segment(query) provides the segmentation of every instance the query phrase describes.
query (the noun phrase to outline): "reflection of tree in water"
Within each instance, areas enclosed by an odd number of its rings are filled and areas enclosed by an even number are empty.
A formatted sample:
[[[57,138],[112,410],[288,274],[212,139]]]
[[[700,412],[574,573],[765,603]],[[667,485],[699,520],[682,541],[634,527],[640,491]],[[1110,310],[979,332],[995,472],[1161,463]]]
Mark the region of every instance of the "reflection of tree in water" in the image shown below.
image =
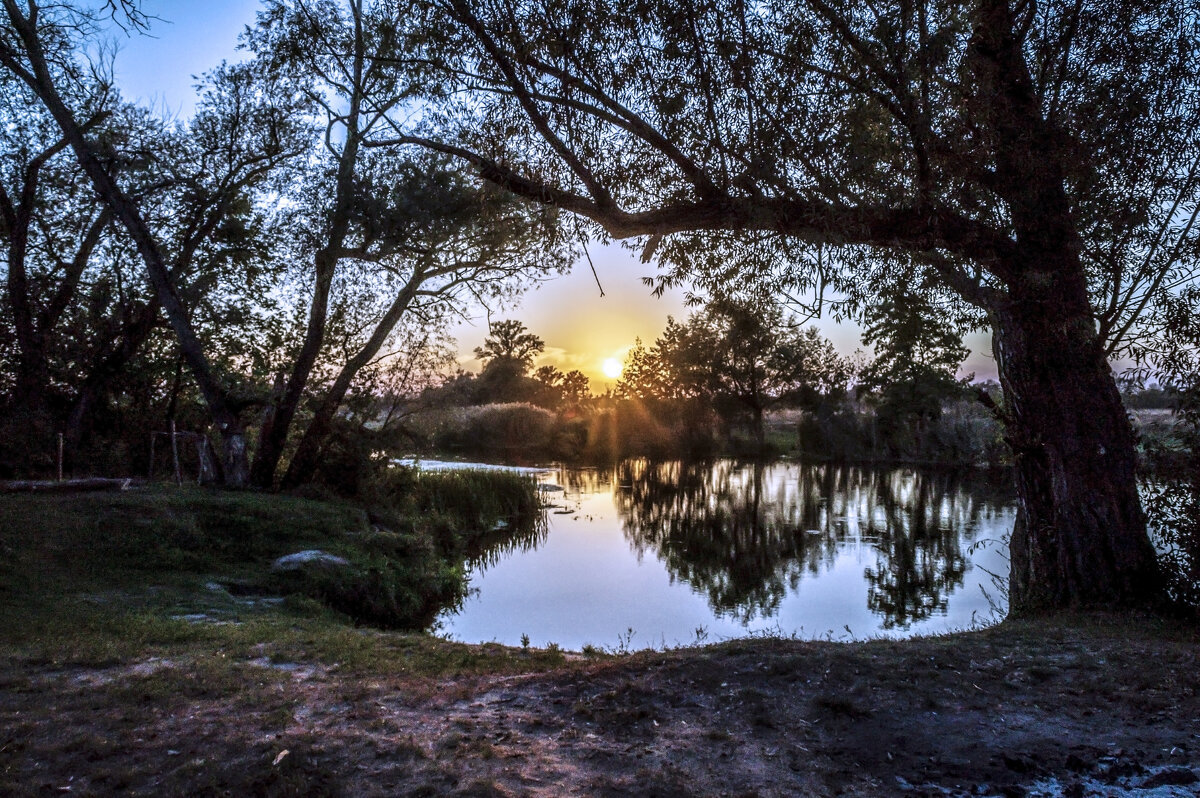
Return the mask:
[[[739,465],[730,461],[698,463],[627,461],[618,468],[616,499],[626,536],[640,556],[652,549],[672,575],[706,594],[713,611],[747,621],[776,614],[784,595],[797,589],[804,572],[816,574],[832,564],[842,543],[872,543],[878,553],[876,567],[867,569],[868,607],[884,616],[884,628],[903,627],[945,609],[949,593],[962,584],[966,564],[961,541],[970,539],[981,517],[997,511],[990,502],[952,476],[846,467],[785,464]]]
[[[976,519],[962,507],[971,504],[946,475],[896,474],[878,480],[878,513],[872,513],[868,529],[878,551],[876,566],[863,572],[868,584],[867,606],[883,616],[884,629],[907,627],[934,614],[945,614],[950,593],[962,584],[968,566],[962,550],[962,538],[971,534]],[[880,515],[884,523],[875,523]]]
[[[545,513],[541,512],[534,517],[520,520],[515,528],[508,526],[500,526],[476,540],[468,553],[466,564],[470,569],[482,572],[495,565],[512,553],[530,551],[539,547],[546,539],[549,529]]]
[[[806,529],[817,524],[820,510],[811,491],[799,491],[772,467],[735,465],[731,460],[708,464],[671,462],[651,465],[643,461],[625,461],[618,470],[617,505],[627,537],[640,557],[650,548],[664,561],[673,579],[681,579],[706,594],[715,612],[750,620],[757,614],[773,615],[790,587],[794,590],[805,567],[815,572],[834,555],[825,536],[804,534]]]

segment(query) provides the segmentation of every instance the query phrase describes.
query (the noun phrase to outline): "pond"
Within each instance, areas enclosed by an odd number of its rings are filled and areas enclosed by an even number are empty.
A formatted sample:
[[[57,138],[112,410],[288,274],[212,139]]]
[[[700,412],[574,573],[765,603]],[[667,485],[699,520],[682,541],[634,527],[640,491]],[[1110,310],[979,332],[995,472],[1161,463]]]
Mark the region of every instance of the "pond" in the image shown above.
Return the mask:
[[[506,541],[482,552],[470,562],[471,593],[459,608],[441,613],[434,630],[454,640],[520,645],[524,635],[537,648],[553,643],[572,651],[590,645],[605,650],[660,648],[763,634],[842,640],[935,633],[998,621],[1004,612],[1003,586],[1008,570],[1006,541],[1015,521],[1015,498],[1006,473],[951,473],[782,462],[758,464],[722,460],[701,463],[628,461],[607,469],[552,468],[538,474],[547,503],[547,526],[532,535]]]

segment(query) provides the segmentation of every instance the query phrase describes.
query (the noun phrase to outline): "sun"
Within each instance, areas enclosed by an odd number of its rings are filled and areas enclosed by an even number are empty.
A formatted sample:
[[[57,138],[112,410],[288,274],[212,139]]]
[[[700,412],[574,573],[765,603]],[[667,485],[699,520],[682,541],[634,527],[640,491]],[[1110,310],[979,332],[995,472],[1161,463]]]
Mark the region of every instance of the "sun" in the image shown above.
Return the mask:
[[[602,365],[602,371],[608,378],[613,379],[619,378],[623,370],[623,365],[621,361],[615,358],[607,358]]]

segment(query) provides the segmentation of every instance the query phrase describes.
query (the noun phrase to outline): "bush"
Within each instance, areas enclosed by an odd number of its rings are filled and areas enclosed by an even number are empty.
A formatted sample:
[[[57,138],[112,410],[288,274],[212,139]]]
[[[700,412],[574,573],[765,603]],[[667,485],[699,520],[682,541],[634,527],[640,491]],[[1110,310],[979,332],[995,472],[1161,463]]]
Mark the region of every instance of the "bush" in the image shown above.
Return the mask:
[[[553,449],[553,435],[556,425],[555,413],[528,403],[506,403],[459,408],[444,417],[434,437],[435,446],[442,449],[470,452],[497,453],[509,456],[547,452]]]
[[[456,551],[449,557],[428,534],[421,532],[400,533],[377,529],[368,534],[357,536],[351,547],[338,547],[351,563],[347,566],[316,565],[291,571],[272,573],[268,585],[274,592],[309,596],[350,617],[355,621],[385,628],[418,629],[426,627],[443,607],[457,604],[466,594],[465,574]]]

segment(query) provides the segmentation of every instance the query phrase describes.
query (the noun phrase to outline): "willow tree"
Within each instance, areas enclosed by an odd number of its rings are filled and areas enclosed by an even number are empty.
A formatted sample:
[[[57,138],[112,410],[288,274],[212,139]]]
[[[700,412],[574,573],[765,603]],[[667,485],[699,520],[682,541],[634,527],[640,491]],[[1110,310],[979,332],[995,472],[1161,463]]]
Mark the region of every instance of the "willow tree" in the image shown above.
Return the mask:
[[[1197,190],[1199,54],[1195,0],[932,0],[744,2],[740,0],[428,0],[412,18],[417,62],[442,68],[429,97],[439,111],[392,141],[453,153],[511,192],[579,214],[608,236],[630,240],[670,272],[718,282],[763,281],[793,296],[827,284],[862,298],[880,276],[955,295],[991,327],[1022,510],[1012,542],[1011,606],[1016,613],[1072,606],[1151,604],[1161,596],[1161,579],[1136,489],[1134,440],[1107,359],[1135,341],[1145,311],[1190,274]]]

